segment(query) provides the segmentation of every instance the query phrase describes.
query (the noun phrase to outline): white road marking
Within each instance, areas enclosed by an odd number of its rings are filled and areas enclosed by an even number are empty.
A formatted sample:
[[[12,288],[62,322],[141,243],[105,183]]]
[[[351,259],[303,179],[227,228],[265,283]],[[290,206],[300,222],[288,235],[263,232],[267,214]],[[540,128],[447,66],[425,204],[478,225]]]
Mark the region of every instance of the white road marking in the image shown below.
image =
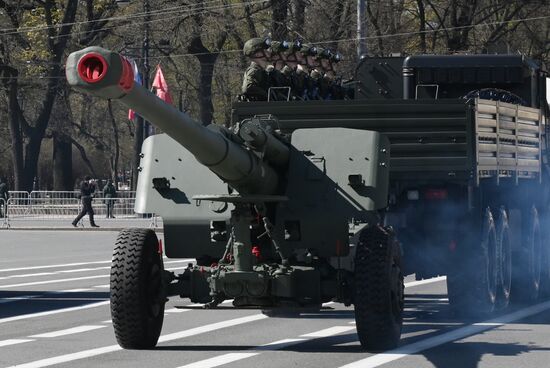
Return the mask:
[[[19,287],[26,286],[40,285],[47,284],[58,283],[74,281],[94,279],[110,277],[110,275],[99,275],[95,276],[89,276],[76,278],[60,279],[51,280],[34,282],[14,284],[4,285],[0,285],[0,288],[3,289]]]
[[[308,338],[322,338],[331,336],[335,335],[352,330],[356,330],[354,326],[335,326],[326,329],[307,334],[301,335],[301,337]]]
[[[10,339],[6,340],[0,341],[0,347],[8,346],[17,344],[35,341],[36,340],[26,339]]]
[[[412,287],[426,284],[436,282],[442,281],[446,280],[446,276],[441,276],[437,277],[423,280],[414,281],[405,283],[405,286],[408,287]]]
[[[460,340],[466,337],[478,334],[487,330],[502,326],[506,324],[532,316],[550,309],[550,301],[531,306],[494,319],[469,325],[435,336],[379,354],[339,367],[342,368],[374,368],[419,352],[439,346],[452,341]]]
[[[59,291],[58,293],[75,293],[91,291],[94,289],[90,288],[82,288],[78,289],[79,288],[75,289],[71,289]]]
[[[67,267],[80,266],[96,264],[109,264],[113,261],[109,260],[104,261],[100,261],[84,262],[61,264],[37,266],[22,267],[16,268],[0,269],[0,272],[11,272],[31,270],[56,268]],[[194,263],[196,259],[183,259],[179,260],[168,261],[164,260],[164,264],[190,263]]]
[[[164,313],[179,313],[191,311],[190,309],[178,308],[172,308],[164,311],[166,312]]]
[[[1,318],[0,320],[0,324],[10,322],[27,319],[57,314],[87,309],[98,307],[106,305],[109,305],[110,301],[106,300],[108,301],[103,301],[89,304],[81,306],[65,308],[54,310],[48,311],[29,314],[20,315],[11,317]]]
[[[242,353],[230,353],[181,366],[177,368],[212,368],[231,363],[240,360],[259,355],[263,351],[274,351],[309,341],[317,338],[321,338],[333,336],[355,329],[355,327],[345,326],[337,326],[325,329],[307,334],[301,335],[301,338],[290,338],[276,341],[255,347],[255,348],[250,349],[250,352]]]
[[[64,264],[48,265],[40,266],[24,267],[16,268],[4,269],[0,269],[0,272],[7,272],[24,271],[28,270],[45,269],[54,268],[65,267],[80,266],[94,264],[102,264],[111,263],[111,259],[107,261],[98,261],[88,262],[72,263]]]
[[[57,337],[74,334],[90,331],[98,329],[108,327],[103,325],[85,325],[72,328],[61,330],[29,336],[31,338],[50,338]]]
[[[46,367],[58,364],[70,362],[122,350],[122,348],[117,344],[78,352],[39,360],[27,363],[15,365],[7,368],[39,368]],[[179,339],[217,330],[242,324],[256,321],[267,318],[267,317],[262,314],[253,315],[215,323],[170,334],[165,335],[160,337],[159,342],[165,342]]]
[[[110,266],[104,266],[106,267],[88,268],[84,268],[67,270],[63,270],[48,272],[37,273],[25,274],[19,274],[0,277],[0,280],[4,280],[8,279],[19,278],[38,277],[56,275],[67,273],[87,272],[101,270],[110,269]]]
[[[253,348],[253,350],[271,351],[278,350],[307,341],[307,339],[301,338],[286,338],[288,339],[284,339],[272,342]]]
[[[2,304],[19,301],[22,300],[26,300],[39,297],[45,295],[43,294],[35,294],[33,295],[24,295],[12,297],[8,297],[0,298],[0,304]]]
[[[254,353],[230,353],[208,359],[200,361],[183,366],[178,368],[211,368],[231,363],[240,360],[261,354],[254,351]]]

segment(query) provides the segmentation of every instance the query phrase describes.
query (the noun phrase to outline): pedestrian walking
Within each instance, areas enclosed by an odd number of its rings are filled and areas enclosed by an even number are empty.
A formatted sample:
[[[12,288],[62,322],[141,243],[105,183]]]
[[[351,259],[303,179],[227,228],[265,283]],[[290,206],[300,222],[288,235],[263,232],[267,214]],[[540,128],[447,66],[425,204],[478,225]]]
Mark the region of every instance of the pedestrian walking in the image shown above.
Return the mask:
[[[115,187],[113,184],[111,179],[110,178],[107,182],[107,183],[103,189],[103,195],[107,211],[106,218],[115,218],[113,214],[114,207],[116,196],[117,198],[117,192]]]
[[[9,196],[8,187],[6,183],[3,179],[4,178],[0,178],[0,218],[4,217],[6,215],[7,211],[7,203]]]
[[[74,220],[72,224],[75,228],[79,222],[87,213],[90,220],[90,225],[93,227],[99,227],[94,221],[94,212],[92,207],[92,203],[93,195],[96,189],[96,186],[93,180],[88,176],[81,182],[80,189],[80,193],[82,204],[82,210]]]

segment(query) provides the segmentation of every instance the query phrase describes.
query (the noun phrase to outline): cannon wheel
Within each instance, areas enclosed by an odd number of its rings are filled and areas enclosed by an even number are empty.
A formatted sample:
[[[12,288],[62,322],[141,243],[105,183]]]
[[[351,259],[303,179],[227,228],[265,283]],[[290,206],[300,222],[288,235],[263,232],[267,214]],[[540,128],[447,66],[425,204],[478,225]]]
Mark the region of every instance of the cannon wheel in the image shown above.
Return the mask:
[[[376,226],[362,230],[357,248],[355,258],[355,289],[354,300],[356,327],[360,342],[364,349],[374,351],[386,350],[396,347],[399,342],[402,325],[402,315],[404,307],[404,286],[399,245],[390,229]]]
[[[539,220],[538,212],[534,206],[522,214],[528,217],[524,227],[523,242],[517,250],[513,261],[512,284],[512,290],[511,295],[512,301],[522,303],[529,303],[534,302],[538,298],[541,278],[541,269],[543,258],[542,250],[543,244]]]
[[[459,247],[456,262],[447,276],[447,288],[451,310],[457,315],[463,317],[478,317],[487,315],[494,312],[497,292],[498,277],[497,254],[498,245],[496,228],[491,209],[487,206],[482,219],[480,236],[473,236],[463,248]]]
[[[116,338],[121,347],[127,349],[146,349],[155,347],[162,328],[166,298],[163,291],[162,284],[163,265],[162,256],[158,250],[158,242],[155,232],[149,229],[125,229],[120,232],[116,241],[111,267],[110,288],[111,315]]]

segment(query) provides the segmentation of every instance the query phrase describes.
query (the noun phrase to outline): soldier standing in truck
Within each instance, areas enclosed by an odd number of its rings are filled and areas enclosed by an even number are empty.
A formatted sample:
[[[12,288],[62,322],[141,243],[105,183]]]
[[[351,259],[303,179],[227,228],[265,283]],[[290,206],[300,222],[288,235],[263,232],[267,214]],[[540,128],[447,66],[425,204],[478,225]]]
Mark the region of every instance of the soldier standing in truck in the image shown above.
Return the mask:
[[[250,58],[251,62],[244,75],[242,87],[242,94],[245,100],[252,101],[262,101],[267,100],[267,93],[268,87],[267,82],[267,75],[265,69],[267,67],[270,56],[269,48],[272,40],[263,38],[252,38],[246,42],[243,48],[244,55]]]

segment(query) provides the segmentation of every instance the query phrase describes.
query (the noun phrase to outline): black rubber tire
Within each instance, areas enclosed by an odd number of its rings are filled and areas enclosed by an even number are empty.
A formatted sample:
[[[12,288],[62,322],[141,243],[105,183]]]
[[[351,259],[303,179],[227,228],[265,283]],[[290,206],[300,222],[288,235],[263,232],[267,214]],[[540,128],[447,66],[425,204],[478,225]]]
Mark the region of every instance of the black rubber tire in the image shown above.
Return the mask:
[[[116,241],[111,267],[110,290],[111,315],[116,338],[121,347],[127,349],[149,349],[156,346],[162,328],[166,298],[162,284],[163,266],[162,257],[158,248],[158,240],[154,231],[149,229],[125,229],[120,232]]]
[[[510,230],[507,213],[504,207],[501,207],[499,211],[496,229],[497,243],[497,284],[496,309],[501,310],[507,308],[509,304],[511,291],[512,267],[512,244]]]
[[[527,217],[523,227],[522,242],[515,252],[513,263],[513,273],[511,297],[513,302],[524,304],[534,303],[539,297],[541,275],[542,257],[542,240],[538,212],[534,206],[527,210],[521,215]]]
[[[486,208],[482,218],[481,233],[478,237],[468,240],[471,244],[458,245],[457,257],[451,267],[447,276],[447,286],[450,306],[453,313],[458,316],[476,318],[486,316],[493,312],[495,308],[497,289],[497,237],[494,219],[490,208]],[[470,230],[466,229],[465,234]]]
[[[379,226],[374,226],[366,229],[361,232],[355,255],[355,267],[354,300],[356,327],[360,342],[363,348],[370,351],[381,351],[394,348],[399,344],[402,326],[402,317],[404,306],[404,286],[400,250],[399,245],[390,229]]]
[[[545,215],[541,219],[542,248],[541,251],[541,274],[539,294],[539,299],[546,300],[550,298],[550,208],[548,208]]]

